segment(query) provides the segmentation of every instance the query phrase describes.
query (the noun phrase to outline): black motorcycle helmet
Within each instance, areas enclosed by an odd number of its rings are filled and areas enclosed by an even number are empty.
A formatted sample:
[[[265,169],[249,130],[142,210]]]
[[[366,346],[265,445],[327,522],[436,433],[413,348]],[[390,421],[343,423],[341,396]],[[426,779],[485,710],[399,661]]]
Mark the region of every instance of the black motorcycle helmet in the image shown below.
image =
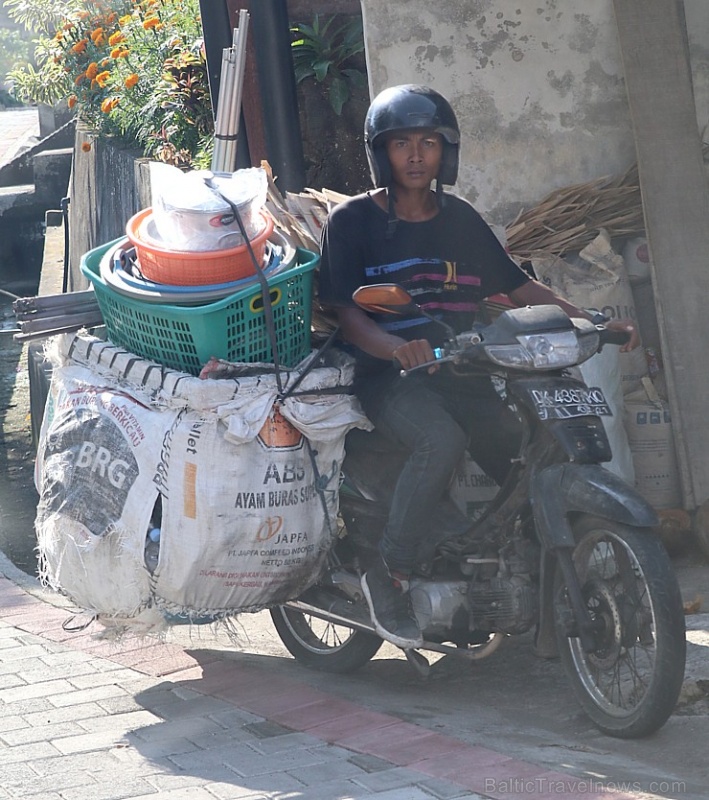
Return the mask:
[[[424,85],[406,84],[385,89],[373,99],[366,116],[364,130],[365,146],[373,182],[376,187],[387,187],[391,181],[391,170],[385,147],[385,134],[394,131],[419,128],[431,128],[443,136],[443,154],[437,182],[438,188],[443,184],[454,185],[458,174],[460,131],[455,114],[450,104],[440,93]]]

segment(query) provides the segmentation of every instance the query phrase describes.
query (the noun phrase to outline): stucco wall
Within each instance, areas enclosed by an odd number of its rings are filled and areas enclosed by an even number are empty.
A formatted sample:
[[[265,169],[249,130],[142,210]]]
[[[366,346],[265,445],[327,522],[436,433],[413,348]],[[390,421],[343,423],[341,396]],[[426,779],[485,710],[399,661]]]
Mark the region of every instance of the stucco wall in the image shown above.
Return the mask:
[[[533,205],[553,189],[625,170],[635,158],[612,0],[538,0],[534,3],[511,0],[412,0],[362,0],[371,93],[390,85],[412,82],[432,85],[448,97],[459,115],[463,136],[458,190],[497,223],[508,223],[521,207]],[[709,113],[709,5],[701,0],[688,0],[686,5],[699,125],[705,127]]]

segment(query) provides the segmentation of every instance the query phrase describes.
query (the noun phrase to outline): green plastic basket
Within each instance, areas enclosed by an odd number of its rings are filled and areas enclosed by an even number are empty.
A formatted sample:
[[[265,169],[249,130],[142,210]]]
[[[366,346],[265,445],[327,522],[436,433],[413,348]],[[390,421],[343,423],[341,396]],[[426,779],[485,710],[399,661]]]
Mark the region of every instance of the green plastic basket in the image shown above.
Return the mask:
[[[104,320],[109,340],[142,357],[196,376],[211,356],[234,362],[273,362],[271,341],[266,324],[263,293],[258,282],[220,300],[197,306],[181,306],[142,302],[115,292],[100,276],[100,263],[103,255],[121,240],[115,240],[90,251],[82,257],[80,267],[83,274],[92,284]],[[268,279],[279,363],[288,367],[296,366],[311,350],[312,279],[319,259],[316,253],[298,248],[294,267]]]

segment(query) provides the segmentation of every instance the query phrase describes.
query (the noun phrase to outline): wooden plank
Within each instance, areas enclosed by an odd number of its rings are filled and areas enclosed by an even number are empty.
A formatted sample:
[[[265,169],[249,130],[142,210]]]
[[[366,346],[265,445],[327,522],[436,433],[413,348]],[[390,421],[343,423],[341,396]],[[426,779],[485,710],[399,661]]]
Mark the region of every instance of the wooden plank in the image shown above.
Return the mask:
[[[706,351],[709,340],[709,195],[704,169],[692,87],[683,5],[675,0],[613,0],[637,152],[640,183],[647,234],[652,255],[655,297],[668,381],[673,428],[685,506],[694,509],[709,498],[709,430],[706,401],[709,396],[709,374]]]

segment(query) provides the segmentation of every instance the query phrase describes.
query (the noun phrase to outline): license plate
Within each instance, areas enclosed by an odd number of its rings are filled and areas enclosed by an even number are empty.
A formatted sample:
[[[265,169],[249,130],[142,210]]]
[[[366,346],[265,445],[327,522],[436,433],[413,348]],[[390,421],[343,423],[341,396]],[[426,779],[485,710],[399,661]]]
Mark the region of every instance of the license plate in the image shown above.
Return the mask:
[[[589,387],[575,386],[571,387],[554,387],[539,389],[530,389],[529,392],[540,420],[565,419],[589,415],[600,416],[612,416],[612,412],[601,389],[597,387]]]

